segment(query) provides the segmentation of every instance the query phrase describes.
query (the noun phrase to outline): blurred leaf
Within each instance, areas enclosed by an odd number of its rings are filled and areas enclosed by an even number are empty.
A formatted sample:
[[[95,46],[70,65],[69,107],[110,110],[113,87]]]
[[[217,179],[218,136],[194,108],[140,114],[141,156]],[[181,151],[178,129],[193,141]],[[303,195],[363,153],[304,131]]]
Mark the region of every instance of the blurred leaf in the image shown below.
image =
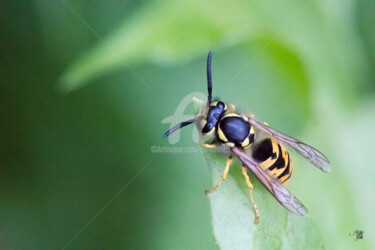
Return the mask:
[[[97,45],[71,64],[61,78],[59,87],[65,91],[69,91],[81,86],[96,77],[125,66],[144,82],[143,77],[133,70],[132,65],[148,61],[161,64],[183,62],[191,59],[198,55],[206,54],[209,49],[213,48],[217,49],[226,48],[247,41],[266,36],[271,37],[270,41],[281,42],[301,58],[303,65],[314,82],[313,93],[318,87],[330,85],[341,88],[340,95],[347,101],[354,97],[353,92],[357,92],[357,86],[350,83],[355,82],[360,87],[365,78],[362,74],[352,73],[360,70],[367,74],[360,48],[352,43],[358,43],[352,23],[352,3],[337,5],[320,5],[312,1],[284,1],[271,3],[255,1],[240,1],[235,3],[223,1],[207,2],[196,1],[176,2],[161,1],[145,5],[106,38],[101,40]],[[269,43],[265,43],[258,52],[262,53]],[[326,15],[332,12],[336,15]],[[339,25],[342,21],[346,25]]]
[[[122,25],[110,36],[71,65],[61,79],[62,88],[68,91],[80,86],[90,79],[125,64],[130,68],[126,63],[133,63],[150,60],[160,63],[167,63],[190,59],[200,53],[206,53],[211,48],[218,45],[227,46],[242,41],[241,37],[247,37],[250,31],[256,29],[257,23],[249,13],[250,8],[244,8],[243,4],[236,4],[229,2],[221,1],[219,5],[215,5],[215,11],[210,11],[212,2],[190,1],[183,4],[176,2],[167,2],[151,3],[146,7],[139,11]]]
[[[256,226],[253,222],[254,220],[254,214],[249,195],[249,190],[246,184],[239,164],[234,164],[231,168],[229,175],[217,191],[209,196],[211,206],[212,220],[214,233],[217,243],[221,249],[249,249],[250,245],[254,249],[324,249],[324,245],[323,240],[316,226],[309,217],[301,217],[288,213],[249,172],[250,179],[254,186],[254,198],[260,213],[260,224]],[[213,153],[206,153],[205,156],[211,175],[212,185],[216,184],[222,174],[225,162],[224,158]]]

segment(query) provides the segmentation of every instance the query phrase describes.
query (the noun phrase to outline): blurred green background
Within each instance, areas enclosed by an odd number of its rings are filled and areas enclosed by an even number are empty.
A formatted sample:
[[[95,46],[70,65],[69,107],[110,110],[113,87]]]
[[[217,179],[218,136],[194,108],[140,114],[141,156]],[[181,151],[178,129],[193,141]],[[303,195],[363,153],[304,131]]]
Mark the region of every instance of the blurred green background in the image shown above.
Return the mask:
[[[209,202],[203,190],[211,186],[209,174],[202,154],[157,154],[151,152],[151,146],[170,146],[161,134],[171,126],[160,121],[172,115],[181,99],[191,92],[206,92],[205,60],[209,49],[213,50],[214,95],[254,113],[258,119],[266,121],[272,126],[317,147],[328,156],[332,164],[332,173],[324,174],[295,156],[294,174],[286,186],[310,209],[310,215],[323,237],[327,249],[374,249],[375,245],[375,166],[373,161],[375,116],[375,3],[371,1],[178,1],[127,1],[123,0],[87,1],[11,0],[0,3],[0,249],[154,249],[218,249],[212,231]],[[183,130],[178,146],[195,146],[191,136],[192,127]],[[355,241],[353,230],[364,230],[364,239]],[[192,108],[188,108],[185,114],[193,114]]]

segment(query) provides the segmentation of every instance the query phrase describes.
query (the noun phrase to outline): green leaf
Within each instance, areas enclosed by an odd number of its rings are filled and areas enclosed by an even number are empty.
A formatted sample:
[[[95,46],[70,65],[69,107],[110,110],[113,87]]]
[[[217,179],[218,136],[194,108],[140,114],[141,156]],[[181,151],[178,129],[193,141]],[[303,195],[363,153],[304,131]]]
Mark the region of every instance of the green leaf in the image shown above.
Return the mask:
[[[241,172],[241,166],[238,162],[232,165],[227,178],[216,192],[209,195],[211,209],[213,230],[216,241],[221,249],[324,249],[324,245],[323,240],[316,226],[310,217],[301,217],[291,214],[285,210],[251,174],[249,174],[251,181],[254,186],[254,198],[260,213],[260,225],[254,225],[254,214],[249,195],[249,191],[244,178]],[[207,153],[204,155],[211,173],[212,186],[219,181],[223,171],[225,163],[225,157],[212,153]]]

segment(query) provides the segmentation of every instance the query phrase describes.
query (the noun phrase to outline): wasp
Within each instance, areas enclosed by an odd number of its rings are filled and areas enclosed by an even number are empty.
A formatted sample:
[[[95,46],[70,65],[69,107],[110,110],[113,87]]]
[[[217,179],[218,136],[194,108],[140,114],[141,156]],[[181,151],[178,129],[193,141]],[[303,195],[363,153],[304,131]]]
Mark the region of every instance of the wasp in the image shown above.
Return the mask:
[[[193,119],[182,122],[173,127],[164,134],[165,138],[177,130],[190,124],[195,123],[203,136],[209,137],[210,143],[200,143],[203,147],[212,148],[219,146],[227,148],[229,153],[224,171],[220,180],[215,187],[206,190],[206,194],[215,192],[226,178],[228,173],[234,156],[238,158],[242,164],[242,172],[250,192],[250,197],[253,207],[255,218],[254,224],[259,224],[259,211],[253,197],[253,186],[247,173],[248,170],[256,177],[279,203],[289,211],[300,216],[305,216],[308,212],[307,208],[293,195],[282,185],[290,178],[293,170],[292,163],[289,153],[284,145],[288,146],[302,156],[319,169],[325,172],[330,172],[330,164],[328,159],[320,152],[314,148],[304,143],[282,133],[270,127],[265,123],[259,122],[254,119],[254,114],[246,114],[236,111],[235,105],[229,104],[228,106],[223,102],[219,100],[212,101],[212,76],[211,71],[212,51],[210,51],[207,58],[207,80],[208,96],[207,105],[199,111],[198,115]]]

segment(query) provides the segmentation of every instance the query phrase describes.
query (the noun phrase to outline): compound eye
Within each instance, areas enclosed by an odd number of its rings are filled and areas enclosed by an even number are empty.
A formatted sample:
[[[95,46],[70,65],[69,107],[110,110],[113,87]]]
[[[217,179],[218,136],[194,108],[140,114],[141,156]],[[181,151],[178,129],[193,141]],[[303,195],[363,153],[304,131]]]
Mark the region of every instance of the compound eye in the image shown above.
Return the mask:
[[[215,124],[213,123],[205,123],[207,124],[203,127],[202,132],[203,133],[208,133],[214,128]]]
[[[224,109],[225,105],[223,102],[219,101],[216,106],[222,109]]]

